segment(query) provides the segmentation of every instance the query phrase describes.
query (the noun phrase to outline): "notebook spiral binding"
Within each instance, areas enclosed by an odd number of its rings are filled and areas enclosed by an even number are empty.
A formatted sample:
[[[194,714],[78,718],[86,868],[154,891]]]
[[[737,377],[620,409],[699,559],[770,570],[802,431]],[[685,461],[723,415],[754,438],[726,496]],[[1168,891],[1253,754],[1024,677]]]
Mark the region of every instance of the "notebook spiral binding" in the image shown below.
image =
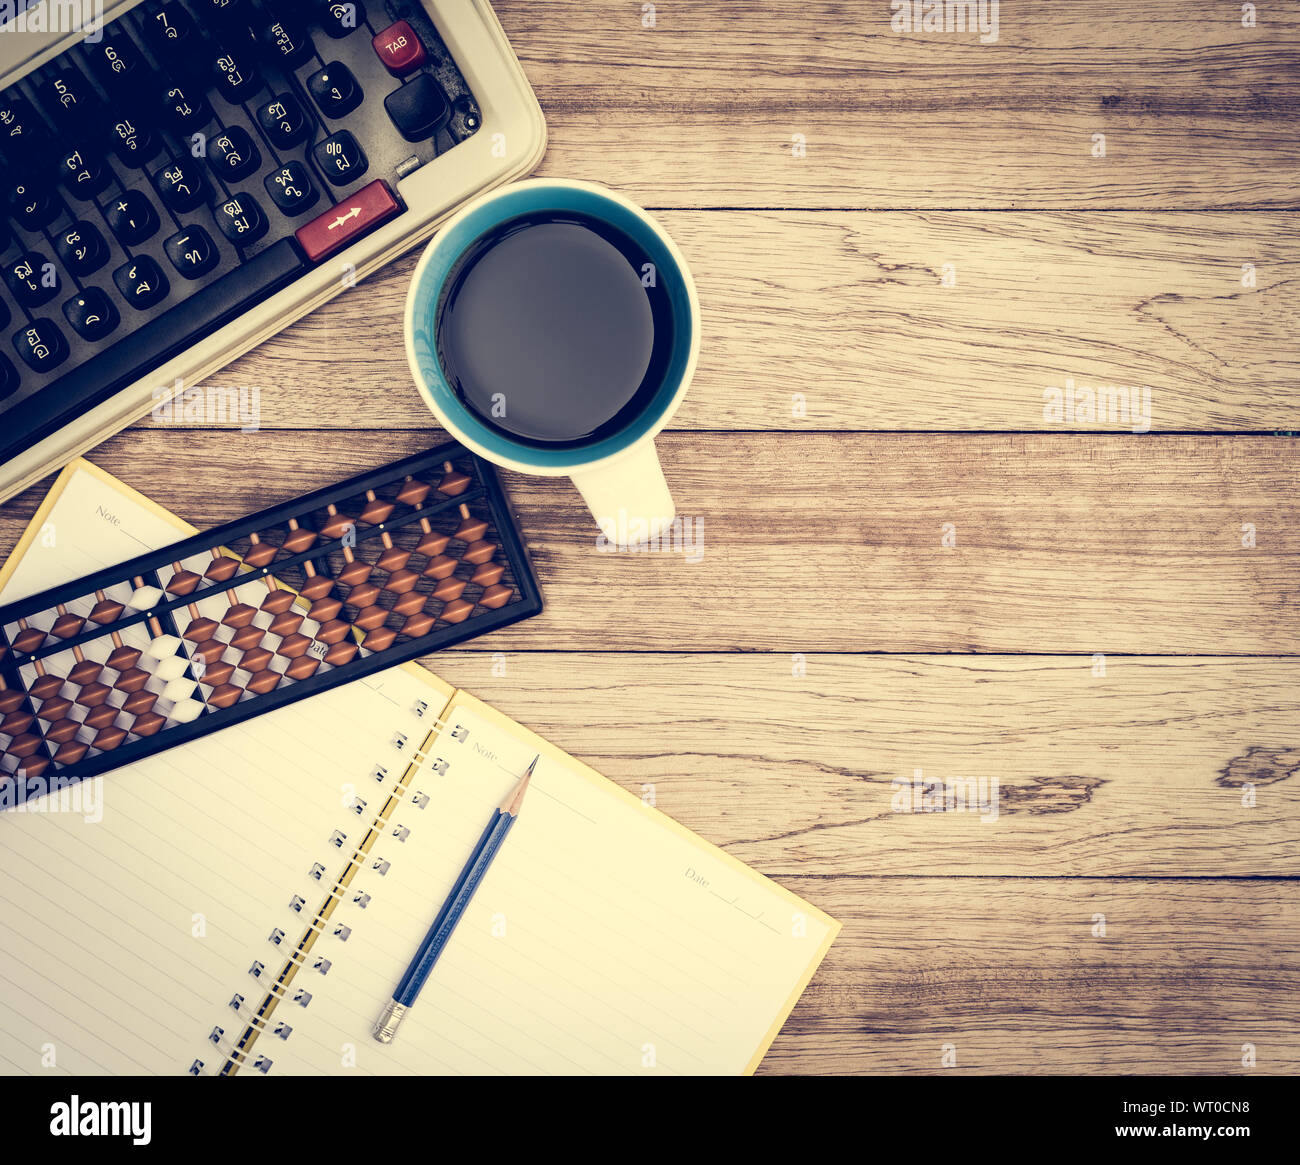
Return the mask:
[[[403,844],[412,832],[407,825],[389,826],[394,812],[404,803],[423,810],[430,802],[429,794],[412,784],[419,773],[441,778],[450,766],[434,749],[445,725],[433,718],[427,702],[421,700],[408,710],[410,722],[395,732],[390,741],[392,755],[377,762],[366,777],[379,786],[378,796],[384,798],[376,810],[361,793],[353,793],[347,809],[367,823],[358,836],[336,827],[322,842],[322,857],[303,872],[303,884],[293,890],[287,901],[289,911],[308,919],[299,933],[274,924],[267,937],[267,948],[254,956],[247,972],[251,985],[233,993],[225,1006],[234,1013],[235,1023],[216,1022],[205,1038],[214,1050],[201,1052],[187,1068],[190,1075],[232,1076],[244,1069],[267,1075],[275,1063],[275,1045],[266,1041],[290,1041],[295,1031],[292,1011],[287,1018],[282,1008],[309,1008],[313,996],[309,975],[326,975],[344,952],[339,948],[351,937],[351,927],[333,920],[334,913],[346,900],[364,910],[379,890],[375,880],[386,875],[392,862],[375,848],[383,837]],[[313,913],[310,909],[312,882],[325,896]],[[465,741],[468,729],[457,724],[447,731],[454,740]],[[337,877],[328,880],[340,853],[348,855]]]

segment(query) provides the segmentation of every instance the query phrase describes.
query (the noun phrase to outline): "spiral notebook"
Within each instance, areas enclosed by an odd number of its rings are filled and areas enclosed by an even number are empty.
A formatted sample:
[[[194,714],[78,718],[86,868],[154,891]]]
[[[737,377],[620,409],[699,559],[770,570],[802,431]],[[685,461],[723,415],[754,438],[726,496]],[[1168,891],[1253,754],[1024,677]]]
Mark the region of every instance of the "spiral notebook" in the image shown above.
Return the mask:
[[[0,1071],[9,1074],[713,1074],[753,1072],[833,940],[839,924],[503,715],[412,662],[342,686],[0,814]],[[191,533],[193,529],[84,460],[65,469],[0,576],[5,600],[38,590]],[[383,1047],[369,1031],[493,809],[535,753],[540,755],[525,810],[395,1042]]]

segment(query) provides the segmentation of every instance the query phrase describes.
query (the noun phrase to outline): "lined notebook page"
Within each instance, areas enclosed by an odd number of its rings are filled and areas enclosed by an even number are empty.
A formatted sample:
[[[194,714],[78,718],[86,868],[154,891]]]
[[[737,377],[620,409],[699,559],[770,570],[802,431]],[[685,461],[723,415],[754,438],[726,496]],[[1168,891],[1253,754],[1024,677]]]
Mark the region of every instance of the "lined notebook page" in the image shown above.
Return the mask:
[[[358,819],[344,804],[350,785],[361,791],[375,765],[397,766],[392,740],[421,699],[439,708],[452,690],[412,664],[316,696],[0,814],[0,1067],[5,1074],[181,1073],[198,1057],[210,1065],[221,1058],[206,1038],[215,1025],[234,1033],[240,1022],[226,1004],[237,991],[258,999],[259,983],[247,973],[254,958],[273,964],[277,950],[267,940],[275,927],[303,926],[288,904],[295,889],[319,897],[320,887],[308,874],[315,863],[341,864],[328,839],[335,829]],[[39,528],[43,531],[10,576],[1,597],[9,600],[170,542],[189,530],[91,466],[73,471]]]
[[[291,1039],[277,1053],[276,1072],[656,1074],[742,1073],[756,1062],[838,929],[832,921],[480,702],[461,693],[446,716],[448,724],[412,786],[429,797],[423,809],[409,803],[395,814],[383,848],[390,866],[366,911],[347,909],[338,916],[352,926],[346,983],[329,975],[317,980],[310,1008],[311,1045]],[[392,1045],[378,1045],[369,1031],[494,809],[537,751],[542,754],[516,824]]]

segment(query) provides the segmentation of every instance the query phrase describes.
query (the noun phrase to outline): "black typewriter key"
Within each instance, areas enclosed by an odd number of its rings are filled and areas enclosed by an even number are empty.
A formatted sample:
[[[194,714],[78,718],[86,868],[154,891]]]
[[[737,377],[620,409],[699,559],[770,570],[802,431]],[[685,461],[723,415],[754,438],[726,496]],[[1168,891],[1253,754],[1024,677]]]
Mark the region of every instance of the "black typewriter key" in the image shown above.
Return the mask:
[[[85,50],[101,80],[106,85],[126,94],[135,80],[147,67],[136,45],[120,30],[105,35],[98,43],[87,42]]]
[[[169,2],[144,18],[147,37],[160,64],[165,68],[175,73],[191,66],[201,42],[193,17],[180,2]]]
[[[63,304],[64,315],[78,335],[89,341],[99,341],[108,336],[117,326],[120,321],[120,316],[113,302],[103,290],[93,286],[86,289]]]
[[[448,121],[451,111],[446,96],[437,81],[429,74],[421,73],[388,95],[384,102],[387,113],[401,135],[408,141],[419,142],[430,138]]]
[[[334,61],[309,76],[307,83],[308,91],[323,114],[331,118],[341,118],[356,109],[361,103],[363,96],[361,88],[353,74],[342,62]]]
[[[109,200],[102,209],[111,230],[124,247],[132,247],[144,242],[155,234],[159,227],[159,217],[148,197],[139,190],[128,190]]]
[[[6,194],[10,213],[18,225],[29,231],[38,231],[47,226],[62,213],[64,208],[61,200],[50,186],[29,176],[25,176],[6,184]]]
[[[164,248],[168,258],[179,273],[189,280],[198,279],[213,269],[217,264],[219,256],[215,244],[203,227],[189,224],[165,241]]]
[[[281,212],[290,216],[302,213],[314,205],[319,197],[305,165],[295,160],[273,171],[264,178],[264,185],[270,197]]]
[[[261,156],[249,133],[240,126],[232,126],[209,140],[207,148],[208,164],[218,177],[228,182],[235,182],[257,170],[261,163]]]
[[[28,308],[36,307],[52,299],[59,291],[61,283],[56,266],[38,252],[27,252],[17,259],[7,262],[4,268],[3,277],[11,293],[21,306]]]
[[[218,90],[231,104],[238,104],[252,97],[262,88],[263,82],[252,55],[248,48],[242,46],[238,48],[222,48],[213,61],[214,80]]]
[[[87,127],[97,125],[104,107],[103,99],[92,89],[79,69],[74,65],[64,63],[56,66],[35,83],[38,101],[48,117],[57,122],[84,131]]]
[[[219,229],[231,243],[241,247],[249,245],[261,238],[268,230],[268,222],[258,203],[248,194],[237,194],[216,208],[213,214]]]
[[[361,0],[316,0],[315,15],[326,35],[333,39],[341,39],[349,35],[366,22],[366,9]]]
[[[20,384],[19,374],[7,357],[0,355],[0,399],[7,397],[17,391]],[[5,326],[0,322],[0,327]]]
[[[35,372],[44,373],[56,368],[69,354],[67,341],[53,320],[43,317],[33,321],[13,335],[13,343],[23,361]]]
[[[195,0],[195,8],[202,19],[210,19],[216,23],[227,27],[243,25],[248,16],[248,6],[244,0]]]
[[[149,256],[143,254],[114,270],[114,281],[125,300],[133,307],[139,310],[147,309],[165,298],[171,287],[160,266]]]
[[[268,60],[286,69],[295,69],[315,53],[314,43],[303,27],[297,21],[286,17],[259,28],[259,41]]]
[[[106,188],[114,179],[113,173],[95,153],[86,148],[75,148],[62,155],[59,160],[59,171],[65,186],[74,197],[84,201],[92,199]]]
[[[54,240],[56,252],[64,265],[72,275],[79,277],[87,275],[99,269],[109,258],[108,246],[101,233],[94,225],[81,219],[70,227],[60,232]]]
[[[163,201],[172,212],[184,213],[205,202],[208,192],[206,180],[196,160],[186,158],[175,160],[154,174],[154,182]]]
[[[278,149],[287,150],[301,143],[308,135],[310,124],[300,102],[290,93],[281,93],[257,109],[256,114],[258,122],[270,142]]]
[[[368,166],[367,158],[351,133],[343,129],[313,147],[314,158],[331,183],[338,186],[347,185],[364,174]]]
[[[12,91],[0,95],[0,141],[11,154],[11,159],[38,155],[48,147],[50,140],[48,128],[27,99],[19,93]]]
[[[189,85],[169,84],[162,92],[162,108],[164,121],[175,133],[183,135],[193,133],[207,124],[212,119],[212,109],[201,91]]]
[[[113,120],[109,130],[109,140],[117,156],[122,163],[133,168],[141,168],[157,151],[158,147],[153,131],[136,115],[125,115]]]

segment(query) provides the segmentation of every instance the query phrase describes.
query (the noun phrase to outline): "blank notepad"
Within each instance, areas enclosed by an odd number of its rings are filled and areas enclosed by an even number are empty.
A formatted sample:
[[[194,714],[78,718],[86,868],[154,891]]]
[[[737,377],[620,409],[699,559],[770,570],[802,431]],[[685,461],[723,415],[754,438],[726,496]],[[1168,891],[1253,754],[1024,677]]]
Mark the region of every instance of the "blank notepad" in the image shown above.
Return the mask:
[[[832,941],[838,924],[493,709],[411,664],[323,693],[0,815],[0,1069],[7,1073],[386,1074],[691,1074],[752,1072]],[[124,541],[158,545],[185,532],[184,525],[93,467],[80,462],[66,473],[33,526],[58,529],[56,539],[5,577],[28,591],[58,582],[58,542],[78,547],[63,577],[105,566]],[[541,755],[518,821],[392,1045],[379,1045],[369,1033],[491,813],[534,755]]]

